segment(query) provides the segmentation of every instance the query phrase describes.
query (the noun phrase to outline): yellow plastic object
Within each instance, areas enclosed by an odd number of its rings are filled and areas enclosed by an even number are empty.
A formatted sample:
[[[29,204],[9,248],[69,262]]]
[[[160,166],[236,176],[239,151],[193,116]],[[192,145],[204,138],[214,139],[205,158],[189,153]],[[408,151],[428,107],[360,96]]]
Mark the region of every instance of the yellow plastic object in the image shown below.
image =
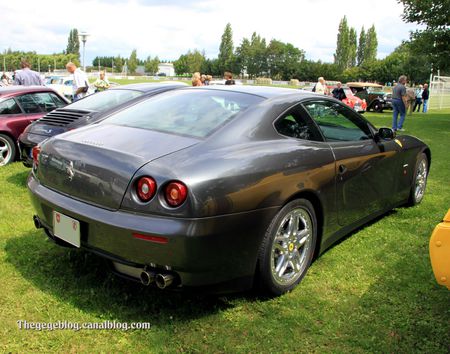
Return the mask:
[[[442,222],[436,226],[431,236],[429,248],[430,248],[430,255],[432,267],[434,274],[438,283],[445,286],[450,290],[450,209],[449,209]]]

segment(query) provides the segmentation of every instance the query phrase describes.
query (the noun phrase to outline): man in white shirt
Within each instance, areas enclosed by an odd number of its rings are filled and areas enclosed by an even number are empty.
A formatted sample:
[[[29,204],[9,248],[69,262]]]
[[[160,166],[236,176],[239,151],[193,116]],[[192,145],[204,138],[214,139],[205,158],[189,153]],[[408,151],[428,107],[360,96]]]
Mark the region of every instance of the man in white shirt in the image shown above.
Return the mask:
[[[323,77],[319,77],[315,87],[315,92],[319,94],[326,95],[328,94],[328,88],[326,85],[326,83]]]
[[[86,73],[79,68],[77,68],[75,64],[71,62],[66,64],[66,68],[69,73],[73,74],[73,100],[74,102],[86,96],[87,90],[88,90],[89,82]]]

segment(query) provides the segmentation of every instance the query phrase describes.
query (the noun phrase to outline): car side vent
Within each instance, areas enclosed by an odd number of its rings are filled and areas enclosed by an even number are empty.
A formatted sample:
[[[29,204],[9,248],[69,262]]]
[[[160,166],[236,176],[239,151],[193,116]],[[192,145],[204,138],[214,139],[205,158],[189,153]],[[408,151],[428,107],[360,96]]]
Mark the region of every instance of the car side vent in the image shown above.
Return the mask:
[[[51,125],[63,127],[68,125],[76,121],[90,113],[89,111],[76,110],[56,109],[43,117],[38,121]]]

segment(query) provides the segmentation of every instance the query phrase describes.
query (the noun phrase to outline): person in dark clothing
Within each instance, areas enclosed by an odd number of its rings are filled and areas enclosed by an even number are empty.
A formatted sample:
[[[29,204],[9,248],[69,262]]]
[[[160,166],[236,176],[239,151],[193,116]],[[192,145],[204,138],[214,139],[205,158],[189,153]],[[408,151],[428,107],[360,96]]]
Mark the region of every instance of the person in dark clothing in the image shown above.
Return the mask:
[[[423,105],[423,111],[421,112],[425,113],[427,112],[428,106],[429,93],[428,84],[425,83],[422,95]]]
[[[338,82],[337,85],[337,87],[333,89],[332,93],[333,97],[341,101],[342,100],[346,98],[345,92],[344,91],[342,87],[342,83],[340,82]]]
[[[232,74],[231,72],[225,72],[224,74],[224,78],[226,81],[225,80],[225,85],[233,85],[235,84],[235,80],[234,82]]]

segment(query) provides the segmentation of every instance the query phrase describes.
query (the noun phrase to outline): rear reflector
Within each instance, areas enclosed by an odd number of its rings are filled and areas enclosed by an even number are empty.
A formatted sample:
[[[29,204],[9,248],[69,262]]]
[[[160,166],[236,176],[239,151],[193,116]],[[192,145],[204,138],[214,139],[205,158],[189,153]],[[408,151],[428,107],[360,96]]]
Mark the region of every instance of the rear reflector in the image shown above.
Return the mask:
[[[149,235],[145,235],[137,233],[134,233],[132,234],[133,238],[139,239],[151,242],[162,244],[167,244],[168,242],[168,238],[160,236]]]

